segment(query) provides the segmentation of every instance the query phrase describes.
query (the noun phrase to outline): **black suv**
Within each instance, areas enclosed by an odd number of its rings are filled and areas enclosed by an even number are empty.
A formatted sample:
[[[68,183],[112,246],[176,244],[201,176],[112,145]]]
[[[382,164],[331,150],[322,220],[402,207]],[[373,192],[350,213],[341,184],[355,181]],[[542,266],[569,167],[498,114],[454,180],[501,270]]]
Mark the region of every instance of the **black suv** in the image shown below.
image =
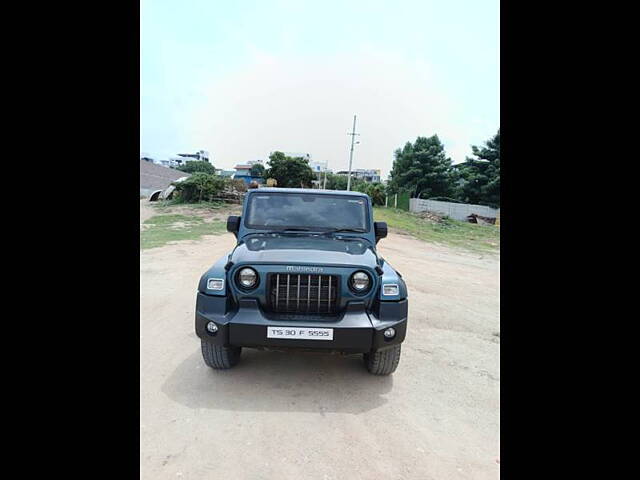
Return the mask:
[[[374,222],[371,201],[367,195],[357,192],[270,188],[260,188],[247,191],[241,216],[228,217],[227,229],[237,237],[237,244],[231,252],[217,261],[200,279],[196,301],[195,330],[200,339],[205,363],[212,368],[225,369],[237,365],[243,347],[280,350],[298,349],[363,355],[366,367],[372,374],[387,375],[395,371],[400,359],[401,344],[405,338],[408,307],[406,286],[400,274],[378,255],[375,244],[388,233],[385,222]]]

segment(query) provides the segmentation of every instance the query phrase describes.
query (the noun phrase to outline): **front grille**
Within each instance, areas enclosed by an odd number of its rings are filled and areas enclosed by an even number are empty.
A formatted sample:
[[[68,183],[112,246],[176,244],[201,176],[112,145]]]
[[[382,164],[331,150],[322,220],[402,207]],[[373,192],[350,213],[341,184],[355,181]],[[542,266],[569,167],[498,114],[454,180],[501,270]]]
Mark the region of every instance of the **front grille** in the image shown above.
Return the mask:
[[[269,305],[272,311],[286,313],[335,313],[337,306],[338,277],[331,275],[303,274],[284,274],[277,273],[269,275]]]

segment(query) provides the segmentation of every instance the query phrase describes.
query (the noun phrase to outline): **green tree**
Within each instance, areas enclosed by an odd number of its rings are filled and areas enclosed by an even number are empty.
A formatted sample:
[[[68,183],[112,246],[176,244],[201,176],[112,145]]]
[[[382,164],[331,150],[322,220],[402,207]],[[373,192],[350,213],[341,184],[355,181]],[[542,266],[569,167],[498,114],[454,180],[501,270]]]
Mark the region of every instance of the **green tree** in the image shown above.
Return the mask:
[[[384,184],[376,182],[377,183],[372,183],[368,185],[366,193],[368,194],[372,201],[373,205],[384,205],[386,198],[386,188]]]
[[[327,172],[327,176],[326,187],[327,190],[346,190],[347,186],[347,176],[343,175],[339,175],[332,173]],[[323,184],[324,186],[324,177],[322,177]]]
[[[471,146],[474,158],[467,157],[464,163],[457,166],[461,177],[461,184],[458,189],[457,197],[466,203],[486,205],[495,208],[500,208],[500,129],[497,134],[486,142],[484,147]]]
[[[212,164],[207,161],[199,161],[195,160],[193,161],[189,160],[183,165],[176,168],[176,169],[184,172],[193,174],[198,172],[210,174],[215,174],[215,168]]]
[[[250,171],[251,176],[254,177],[264,177],[266,171],[265,167],[261,164],[258,163],[253,165]]]
[[[418,197],[427,198],[435,196],[450,196],[454,195],[457,176],[455,170],[452,166],[451,159],[446,156],[444,146],[436,135],[429,137],[418,137],[414,143],[407,142],[402,149],[397,149],[394,153],[395,157],[392,170],[390,174],[389,190],[394,193],[407,189],[414,198]]]
[[[311,186],[311,183],[314,178],[313,170],[309,166],[307,162],[302,158],[296,157],[297,158],[287,157],[283,152],[275,151],[269,157],[269,168],[265,174],[266,178],[273,178],[277,180],[277,186],[284,188],[303,188]]]
[[[196,172],[186,179],[182,181],[173,183],[178,194],[178,198],[185,203],[195,203],[203,201],[211,201],[212,198],[220,194],[225,185],[225,180],[221,177],[214,175],[200,172]]]

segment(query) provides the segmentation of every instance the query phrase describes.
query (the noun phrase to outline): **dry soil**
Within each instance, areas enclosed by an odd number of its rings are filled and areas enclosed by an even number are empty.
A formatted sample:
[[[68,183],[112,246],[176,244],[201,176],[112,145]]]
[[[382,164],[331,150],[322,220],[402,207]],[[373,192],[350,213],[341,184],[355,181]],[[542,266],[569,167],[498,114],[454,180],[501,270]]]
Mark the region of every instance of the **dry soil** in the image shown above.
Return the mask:
[[[264,352],[244,349],[239,366],[227,371],[212,371],[201,361],[200,342],[194,333],[194,312],[197,283],[203,271],[233,247],[235,238],[229,233],[143,251],[140,255],[140,458],[142,479],[439,479],[499,479],[500,375],[499,258],[461,253],[392,232],[379,245],[380,252],[404,277],[409,287],[409,325],[398,370],[391,377],[370,376],[358,357],[301,353]],[[145,207],[141,209],[141,222],[154,212]]]

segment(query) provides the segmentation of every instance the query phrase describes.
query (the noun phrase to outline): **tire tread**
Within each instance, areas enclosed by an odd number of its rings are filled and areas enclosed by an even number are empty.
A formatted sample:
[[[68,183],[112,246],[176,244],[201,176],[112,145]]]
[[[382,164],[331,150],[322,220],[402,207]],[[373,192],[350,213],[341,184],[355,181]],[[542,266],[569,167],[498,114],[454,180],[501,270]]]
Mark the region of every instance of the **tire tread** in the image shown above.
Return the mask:
[[[398,345],[386,350],[369,353],[364,355],[364,362],[369,372],[376,375],[389,375],[395,371],[399,363],[401,352],[401,344]]]
[[[228,347],[220,346],[204,340],[201,340],[201,349],[203,358],[206,365],[215,369],[228,369],[234,366],[239,362],[241,351],[241,347]]]

